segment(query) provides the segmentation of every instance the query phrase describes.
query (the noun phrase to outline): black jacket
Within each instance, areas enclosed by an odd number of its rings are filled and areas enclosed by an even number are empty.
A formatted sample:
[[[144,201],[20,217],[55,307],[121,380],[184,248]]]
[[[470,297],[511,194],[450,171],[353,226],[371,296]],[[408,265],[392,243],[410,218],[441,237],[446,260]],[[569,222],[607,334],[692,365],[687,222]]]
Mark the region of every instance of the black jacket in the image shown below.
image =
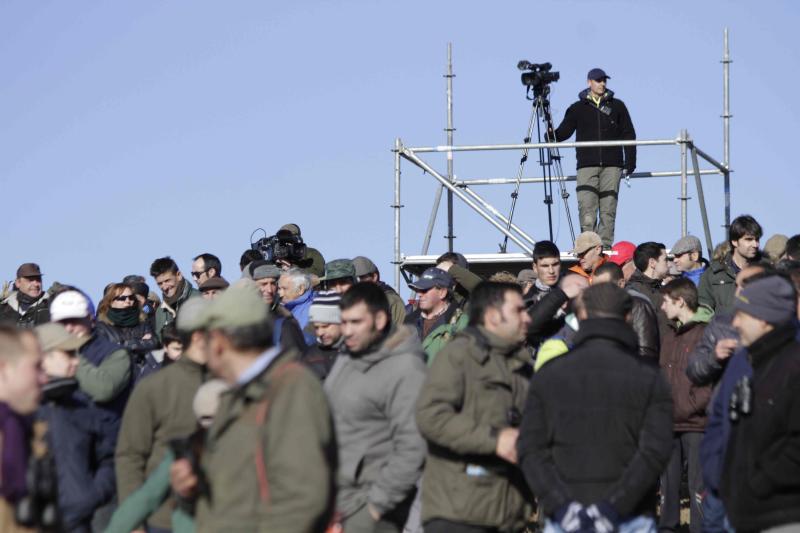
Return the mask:
[[[573,350],[549,362],[532,378],[520,430],[518,445],[519,462],[529,485],[548,515],[572,501],[588,504],[606,501],[623,517],[649,513],[654,507],[655,486],[670,457],[672,449],[672,401],[669,388],[659,368],[636,356],[637,341],[632,328],[619,319],[590,319],[581,322]]]
[[[638,352],[640,356],[646,358],[655,364],[658,361],[661,341],[660,337],[658,315],[650,300],[644,295],[633,289],[629,288],[628,293],[632,296],[631,325],[636,335],[638,342]]]
[[[579,100],[568,108],[562,122],[555,131],[556,140],[560,142],[569,138],[576,131],[576,141],[636,140],[636,134],[628,110],[622,101],[614,98],[614,91],[607,90],[598,107],[588,98],[589,88],[579,92]],[[625,146],[623,151],[623,147],[577,148],[577,168],[598,166],[605,167],[623,167],[632,173],[636,166],[636,146]]]
[[[730,438],[725,458],[720,491],[732,525],[738,531],[757,531],[800,521],[800,343],[797,339],[797,325],[793,323],[775,329],[752,344],[748,350],[753,366],[752,393],[752,412],[732,424]]]
[[[307,366],[321,381],[325,380],[334,364],[339,353],[339,351],[343,343],[341,339],[332,346],[323,346],[318,343],[307,348],[300,358],[300,362]]]
[[[686,371],[687,376],[694,384],[699,386],[716,384],[722,376],[727,360],[721,361],[717,360],[715,350],[717,342],[727,338],[738,340],[739,336],[732,324],[733,315],[728,313],[715,314],[704,331],[703,336],[690,355],[689,362]]]
[[[8,323],[14,325],[19,328],[28,329],[50,321],[49,306],[50,302],[48,293],[44,292],[32,305],[23,311],[22,307],[18,299],[19,292],[14,290],[0,305],[0,323]]]
[[[141,322],[135,326],[129,327],[124,327],[112,325],[101,321],[97,321],[95,328],[97,334],[127,349],[138,361],[144,359],[147,353],[160,347],[158,339],[148,322]],[[142,339],[147,333],[151,334],[149,339]]]
[[[552,287],[554,288],[531,306],[528,310],[531,320],[527,335],[527,342],[531,347],[536,348],[547,339],[557,334],[565,324],[566,313],[561,311],[561,307],[570,300],[563,290],[558,287]]]

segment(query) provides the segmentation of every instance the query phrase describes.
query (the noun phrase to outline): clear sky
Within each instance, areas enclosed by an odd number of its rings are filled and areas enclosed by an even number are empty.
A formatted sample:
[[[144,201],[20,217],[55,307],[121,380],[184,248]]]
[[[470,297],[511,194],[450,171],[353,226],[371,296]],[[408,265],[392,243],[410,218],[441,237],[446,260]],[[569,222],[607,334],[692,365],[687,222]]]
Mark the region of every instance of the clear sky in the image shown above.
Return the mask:
[[[20,262],[39,262],[47,285],[56,280],[81,286],[97,299],[104,285],[131,273],[147,274],[152,259],[171,254],[188,277],[192,257],[204,251],[219,255],[227,278],[238,278],[238,260],[257,226],[272,232],[286,222],[298,222],[307,241],[330,259],[367,255],[379,265],[386,280],[392,282],[393,141],[398,136],[409,146],[444,144],[446,44],[454,45],[456,145],[521,142],[530,112],[515,66],[518,60],[551,61],[562,77],[553,87],[552,104],[557,122],[585,84],[586,71],[599,65],[612,77],[608,85],[629,107],[640,139],[673,138],[685,127],[701,148],[722,159],[722,32],[729,26],[732,58],[732,213],[752,213],[768,234],[797,232],[798,179],[795,175],[800,51],[796,44],[800,5],[796,2],[669,1],[401,2],[378,1],[233,2],[142,0],[117,2],[4,0],[0,5],[0,176],[3,200],[1,277],[11,279]],[[671,247],[681,231],[678,179],[637,180],[621,193],[616,240],[661,240]],[[404,163],[403,252],[419,253],[435,189],[433,179]],[[515,175],[519,153],[456,154],[455,171],[458,178],[509,177]],[[500,235],[461,204],[455,209],[458,251],[496,252]],[[548,235],[540,185],[523,187],[515,221],[539,239]],[[677,147],[640,149],[638,170],[679,170]],[[714,241],[722,240],[722,178],[704,179]],[[690,182],[689,232],[702,236],[694,186]],[[506,212],[510,187],[477,190]],[[430,253],[446,249],[443,210]],[[563,215],[557,217],[558,243],[565,250],[570,245]],[[574,153],[565,149],[564,170],[574,172]],[[426,156],[437,169],[446,169],[444,157]],[[572,214],[578,222],[573,183]]]

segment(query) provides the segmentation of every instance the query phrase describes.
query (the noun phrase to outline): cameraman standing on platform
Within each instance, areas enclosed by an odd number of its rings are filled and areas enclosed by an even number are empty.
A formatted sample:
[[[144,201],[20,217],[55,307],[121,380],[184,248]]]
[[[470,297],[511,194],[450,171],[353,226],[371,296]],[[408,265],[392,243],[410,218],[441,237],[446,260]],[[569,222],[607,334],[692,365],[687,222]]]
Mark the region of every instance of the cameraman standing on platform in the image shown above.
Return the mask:
[[[577,148],[577,191],[581,232],[594,231],[601,235],[603,246],[610,249],[614,240],[615,221],[620,181],[623,171],[626,176],[634,172],[636,165],[636,146],[626,146],[623,153],[622,147]],[[628,111],[623,102],[614,97],[614,92],[606,88],[606,81],[610,78],[602,69],[594,68],[588,72],[588,88],[579,93],[579,100],[569,107],[562,122],[555,131],[555,141],[560,142],[566,140],[576,131],[576,142],[601,141],[636,140],[635,131]]]

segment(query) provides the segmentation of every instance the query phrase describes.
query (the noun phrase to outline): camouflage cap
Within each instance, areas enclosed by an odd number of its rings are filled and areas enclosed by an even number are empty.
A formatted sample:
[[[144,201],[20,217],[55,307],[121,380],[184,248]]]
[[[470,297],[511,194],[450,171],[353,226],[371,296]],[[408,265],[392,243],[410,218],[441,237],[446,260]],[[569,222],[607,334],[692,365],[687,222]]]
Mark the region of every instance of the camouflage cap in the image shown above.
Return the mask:
[[[325,272],[324,276],[320,278],[320,281],[328,281],[349,278],[355,279],[356,274],[355,271],[355,267],[352,260],[348,259],[336,259],[325,264]]]
[[[215,300],[210,300],[207,306],[198,319],[199,327],[209,330],[250,326],[264,322],[269,317],[269,310],[267,304],[263,300],[256,286],[249,284],[235,284],[221,294]]]

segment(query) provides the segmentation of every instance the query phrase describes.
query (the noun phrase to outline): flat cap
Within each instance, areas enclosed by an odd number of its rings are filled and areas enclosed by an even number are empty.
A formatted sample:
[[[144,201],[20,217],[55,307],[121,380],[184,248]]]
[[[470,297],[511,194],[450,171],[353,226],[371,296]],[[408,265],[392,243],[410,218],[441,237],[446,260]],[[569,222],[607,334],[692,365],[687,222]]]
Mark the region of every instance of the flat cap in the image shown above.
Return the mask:
[[[218,329],[246,327],[264,322],[269,317],[269,310],[267,305],[263,300],[256,286],[249,284],[238,284],[231,287],[209,302],[208,306],[201,312],[198,320],[199,328],[210,330]]]
[[[258,280],[268,278],[279,278],[283,272],[280,267],[270,262],[259,260],[250,264],[249,269],[253,280]]]
[[[216,276],[208,279],[204,282],[198,287],[201,292],[204,292],[210,290],[214,290],[227,289],[230,285],[224,278],[220,276]]]
[[[369,258],[362,256],[358,256],[352,259],[355,270],[355,276],[359,277],[378,272],[377,266]]]
[[[672,255],[679,255],[690,252],[697,251],[702,252],[702,245],[700,240],[698,237],[691,235],[686,235],[677,241],[670,251],[671,251]]]

